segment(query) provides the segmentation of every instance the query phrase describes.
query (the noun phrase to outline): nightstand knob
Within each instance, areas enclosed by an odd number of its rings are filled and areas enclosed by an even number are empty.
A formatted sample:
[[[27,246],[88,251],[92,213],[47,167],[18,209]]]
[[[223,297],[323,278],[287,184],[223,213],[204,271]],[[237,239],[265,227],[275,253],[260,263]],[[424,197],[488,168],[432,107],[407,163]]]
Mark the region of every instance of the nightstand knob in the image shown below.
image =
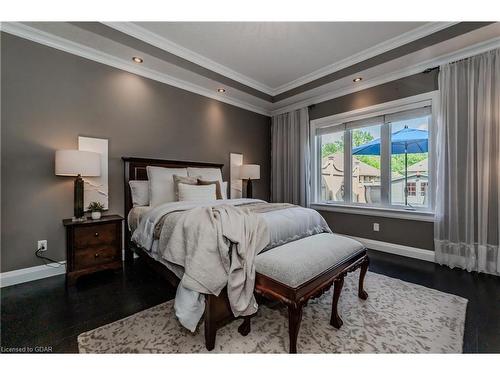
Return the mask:
[[[98,258],[99,257],[99,253],[96,253],[95,256],[95,258]]]
[[[95,234],[95,237],[98,237],[99,235],[99,233],[97,231]]]

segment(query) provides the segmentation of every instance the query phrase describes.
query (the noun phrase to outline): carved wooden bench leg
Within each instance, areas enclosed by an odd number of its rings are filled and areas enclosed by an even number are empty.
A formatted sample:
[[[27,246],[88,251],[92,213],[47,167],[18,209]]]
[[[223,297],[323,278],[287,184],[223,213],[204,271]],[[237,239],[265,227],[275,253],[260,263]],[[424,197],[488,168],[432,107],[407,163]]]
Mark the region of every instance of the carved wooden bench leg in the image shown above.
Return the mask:
[[[250,316],[246,316],[248,317],[244,317],[242,324],[238,327],[238,331],[242,336],[246,336],[250,333],[251,329],[251,320]]]
[[[361,266],[360,274],[359,278],[358,295],[359,298],[365,300],[369,297],[367,293],[364,289],[364,281],[369,265],[369,259],[370,258],[366,257]]]
[[[341,318],[338,313],[338,303],[343,286],[344,282],[344,277],[343,275],[334,281],[334,290],[331,316],[330,325],[338,329],[343,325],[343,322]]]
[[[302,317],[302,306],[292,305],[288,305],[289,325],[289,336],[290,346],[289,353],[297,353],[297,339]]]

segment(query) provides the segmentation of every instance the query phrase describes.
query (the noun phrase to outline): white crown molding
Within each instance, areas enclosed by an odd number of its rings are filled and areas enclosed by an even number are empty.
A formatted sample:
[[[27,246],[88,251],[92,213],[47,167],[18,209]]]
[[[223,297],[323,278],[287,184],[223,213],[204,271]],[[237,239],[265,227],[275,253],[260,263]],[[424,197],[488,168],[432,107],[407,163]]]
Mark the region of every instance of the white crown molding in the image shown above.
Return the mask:
[[[264,84],[231,69],[210,59],[177,44],[132,22],[102,22],[103,24],[154,46],[196,64],[220,74],[233,80],[272,96],[274,92],[272,88]]]
[[[1,24],[1,30],[8,33],[66,52],[129,72],[141,76],[173,86],[232,105],[254,112],[265,115],[269,115],[271,113],[265,108],[248,103],[241,100],[225,96],[221,96],[212,90],[145,67],[139,66],[130,61],[119,58],[92,48],[28,26],[21,23],[10,22]]]
[[[274,89],[273,95],[277,95],[295,88],[325,76],[378,55],[419,39],[426,36],[446,28],[458,23],[459,22],[430,22],[417,28],[385,41],[358,53],[350,56],[342,60],[314,71],[286,84],[280,86]]]
[[[59,275],[66,274],[65,260],[59,264],[57,263],[51,263],[48,265],[43,265],[32,267],[11,271],[0,273],[0,288],[27,282],[49,277]]]
[[[327,93],[315,96],[283,106],[279,107],[279,101],[277,107],[270,112],[272,116],[302,108],[356,92],[415,74],[423,72],[424,70],[469,57],[500,47],[500,37],[496,37],[464,48],[459,50],[436,57],[425,61],[388,74],[381,75],[358,84],[331,91]]]
[[[270,95],[274,96],[305,84],[319,78],[398,47],[458,23],[459,22],[431,22],[414,29],[376,45],[333,64],[326,66],[278,87],[273,88],[235,71],[225,66],[181,46],[142,27],[131,22],[102,22],[103,24],[178,56],[213,71],[253,88]]]

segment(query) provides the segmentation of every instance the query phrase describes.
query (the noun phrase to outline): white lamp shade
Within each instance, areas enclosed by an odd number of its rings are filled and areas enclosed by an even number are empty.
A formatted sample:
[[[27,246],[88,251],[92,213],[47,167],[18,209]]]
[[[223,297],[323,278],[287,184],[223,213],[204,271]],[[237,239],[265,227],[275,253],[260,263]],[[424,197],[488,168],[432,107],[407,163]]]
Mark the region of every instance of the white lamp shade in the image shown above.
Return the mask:
[[[61,176],[76,176],[79,174],[82,176],[100,176],[101,156],[99,153],[87,151],[73,150],[57,150],[55,157],[55,174]]]
[[[252,179],[250,180],[260,179],[260,165],[252,164],[245,164],[240,167],[240,178],[243,179]]]

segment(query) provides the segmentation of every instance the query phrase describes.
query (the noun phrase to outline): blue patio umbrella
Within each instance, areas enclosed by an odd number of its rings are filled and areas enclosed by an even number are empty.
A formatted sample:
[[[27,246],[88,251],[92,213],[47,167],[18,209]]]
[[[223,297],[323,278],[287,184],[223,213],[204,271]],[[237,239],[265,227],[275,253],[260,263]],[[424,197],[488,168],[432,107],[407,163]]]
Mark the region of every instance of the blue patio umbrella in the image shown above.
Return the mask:
[[[404,128],[391,134],[391,150],[392,154],[405,154],[405,205],[407,205],[407,172],[408,162],[407,157],[408,153],[423,153],[428,152],[428,131],[405,127]],[[381,139],[379,138],[353,148],[352,155],[380,155]]]

